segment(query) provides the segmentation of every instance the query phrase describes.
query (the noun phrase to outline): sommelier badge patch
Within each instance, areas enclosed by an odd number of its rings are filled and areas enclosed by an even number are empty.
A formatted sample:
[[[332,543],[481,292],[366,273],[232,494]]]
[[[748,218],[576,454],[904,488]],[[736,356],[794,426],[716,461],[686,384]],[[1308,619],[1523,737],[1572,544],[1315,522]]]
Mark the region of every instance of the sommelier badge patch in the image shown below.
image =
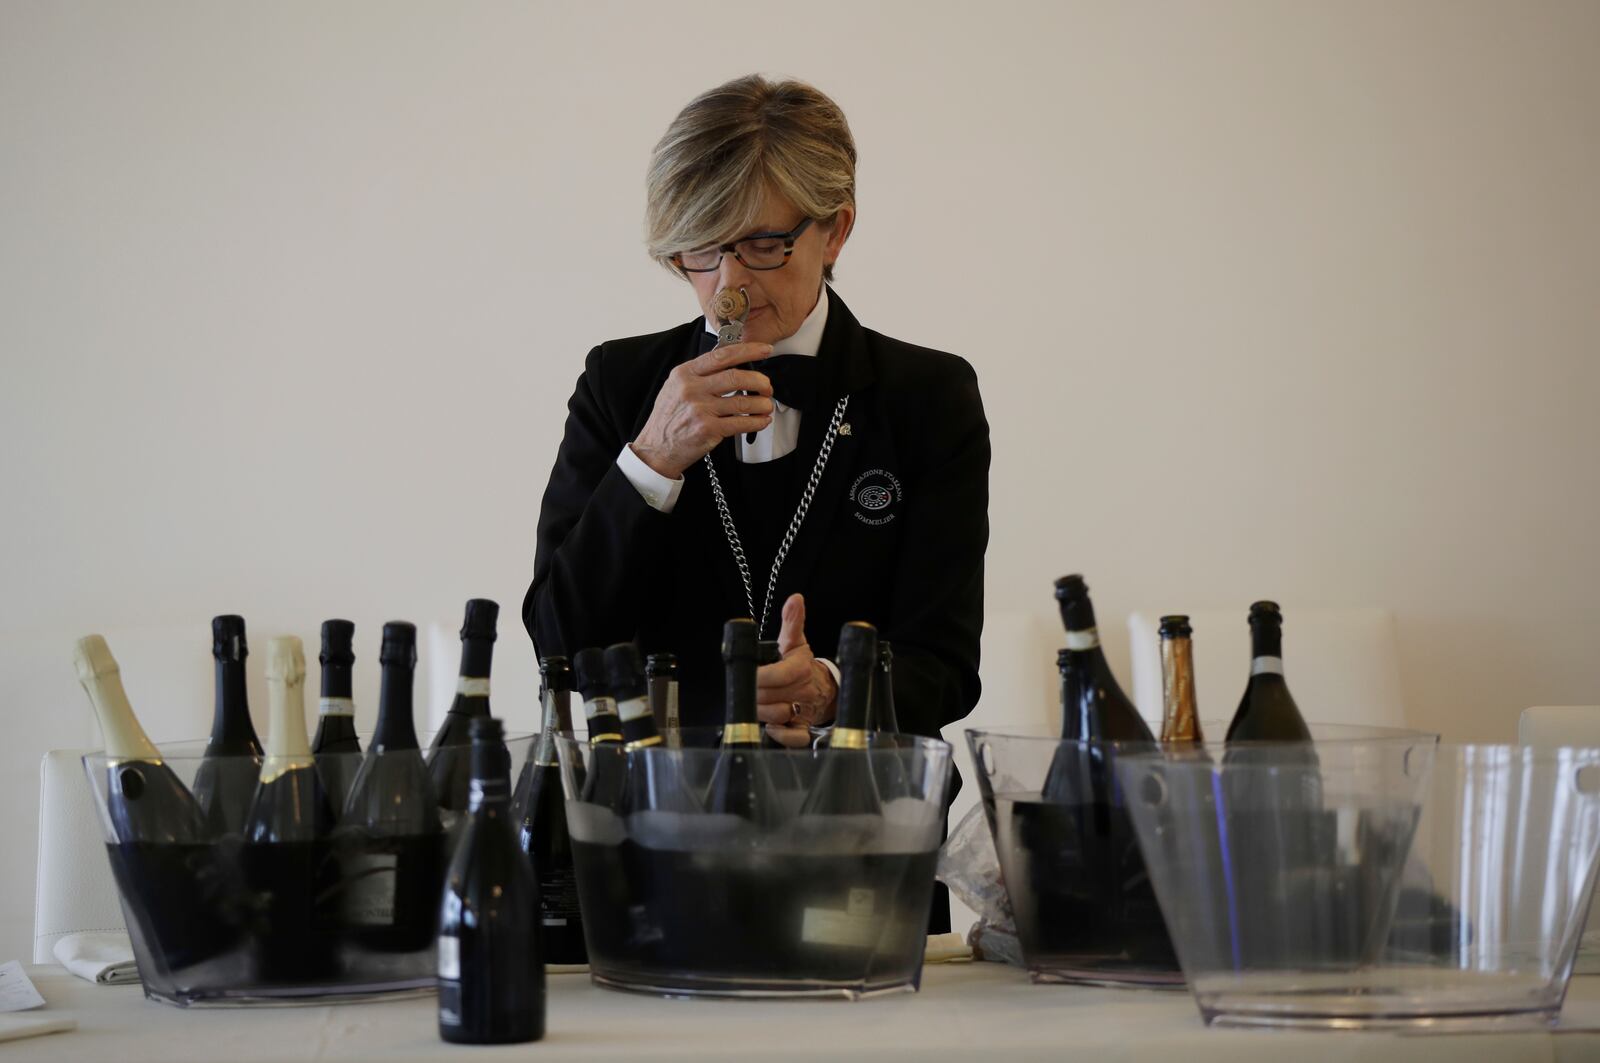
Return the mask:
[[[865,524],[875,526],[887,524],[894,519],[903,495],[900,482],[885,469],[872,469],[859,476],[851,487],[851,497],[855,505],[854,517]]]

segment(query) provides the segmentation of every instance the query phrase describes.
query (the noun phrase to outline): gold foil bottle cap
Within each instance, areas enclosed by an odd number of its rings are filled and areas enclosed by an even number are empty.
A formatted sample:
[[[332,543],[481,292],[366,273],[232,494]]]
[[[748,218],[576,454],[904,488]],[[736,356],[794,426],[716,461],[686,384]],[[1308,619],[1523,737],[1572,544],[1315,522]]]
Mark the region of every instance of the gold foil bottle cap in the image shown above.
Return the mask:
[[[734,320],[742,320],[747,316],[749,308],[748,296],[743,288],[736,289],[724,287],[716,292],[711,304],[712,312],[725,324]]]

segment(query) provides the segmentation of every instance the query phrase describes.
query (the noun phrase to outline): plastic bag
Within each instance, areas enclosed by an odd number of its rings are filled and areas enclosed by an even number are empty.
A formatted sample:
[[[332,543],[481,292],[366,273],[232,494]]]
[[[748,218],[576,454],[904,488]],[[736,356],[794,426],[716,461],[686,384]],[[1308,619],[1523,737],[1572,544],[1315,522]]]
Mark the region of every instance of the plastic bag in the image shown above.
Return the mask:
[[[940,850],[936,874],[962,902],[980,917],[966,937],[975,959],[1023,966],[1009,898],[1002,877],[991,833],[982,806],[976,806],[965,815]]]

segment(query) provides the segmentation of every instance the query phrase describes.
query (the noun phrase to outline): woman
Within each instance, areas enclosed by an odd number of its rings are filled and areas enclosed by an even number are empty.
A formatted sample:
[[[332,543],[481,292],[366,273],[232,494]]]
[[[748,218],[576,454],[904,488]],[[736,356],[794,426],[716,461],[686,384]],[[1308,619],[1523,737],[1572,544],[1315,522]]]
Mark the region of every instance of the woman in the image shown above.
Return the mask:
[[[784,659],[759,671],[760,715],[780,741],[803,745],[809,725],[827,725],[836,715],[837,674],[828,660],[845,621],[868,620],[893,644],[895,700],[902,730],[929,736],[968,713],[977,701],[990,441],[974,372],[963,359],[890,339],[863,327],[827,283],[855,224],[855,147],[845,118],[835,103],[809,85],[748,76],[705,93],[682,110],[655,149],[647,179],[649,252],[691,287],[702,316],[666,332],[603,343],[588,355],[541,508],[534,578],[524,603],[524,620],[542,655],[636,639],[646,652],[674,651],[679,661],[684,724],[719,724],[722,712],[721,629],[730,616],[757,617],[764,638],[778,637]],[[746,289],[750,307],[742,341],[717,349],[713,296],[722,288]]]

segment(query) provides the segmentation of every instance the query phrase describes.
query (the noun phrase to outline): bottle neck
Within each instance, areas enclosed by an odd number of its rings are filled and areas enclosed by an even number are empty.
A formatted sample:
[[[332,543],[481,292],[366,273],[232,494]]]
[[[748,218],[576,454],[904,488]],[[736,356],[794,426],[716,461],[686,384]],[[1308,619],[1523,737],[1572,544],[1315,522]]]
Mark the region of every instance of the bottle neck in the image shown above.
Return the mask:
[[[259,744],[249,714],[244,660],[216,659],[215,667],[214,719],[210,742],[212,746],[225,746],[233,750],[259,752]]]
[[[542,729],[536,748],[536,763],[543,766],[554,766],[558,762],[555,739],[562,730],[561,720],[566,717],[570,722],[569,691],[555,691],[545,688],[542,699]]]
[[[623,736],[615,702],[609,696],[599,695],[584,702],[585,715],[588,722],[589,738],[591,744],[621,743]]]
[[[486,679],[490,676],[494,644],[493,640],[485,639],[467,638],[462,640],[462,649],[459,676],[465,678],[477,678]]]
[[[138,721],[129,702],[118,671],[113,670],[83,680],[100,724],[105,751],[108,757],[116,761],[143,761],[159,764],[162,759],[157,747],[149,740]]]
[[[857,749],[866,747],[866,727],[871,703],[876,662],[855,662],[844,660],[839,662],[840,673],[837,719],[830,741],[830,749]]]
[[[720,742],[724,747],[757,748],[762,744],[762,731],[757,712],[756,660],[741,658],[725,661],[725,719]]]
[[[350,664],[331,663],[322,665],[321,674],[320,697],[325,700],[341,700],[348,701],[353,698],[352,687],[352,668]]]
[[[643,748],[660,744],[662,740],[658,732],[647,695],[622,700],[618,704],[618,710],[625,742],[630,749]]]
[[[509,753],[503,742],[474,740],[471,751],[471,779],[469,791],[469,811],[473,813],[503,809],[510,801],[510,760]]]
[[[1192,648],[1192,641],[1184,636],[1161,639],[1164,706],[1161,740],[1165,742],[1184,741],[1192,742],[1201,740],[1194,683]]]
[[[382,750],[413,749],[418,747],[414,723],[413,692],[414,665],[407,662],[383,665],[377,726],[371,743]]]
[[[1252,640],[1252,677],[1260,675],[1283,675],[1282,644],[1282,630],[1279,624],[1267,622],[1251,624]]]
[[[259,779],[263,783],[268,783],[288,771],[313,765],[304,714],[303,680],[269,679],[268,688],[270,729],[266,760]]]

